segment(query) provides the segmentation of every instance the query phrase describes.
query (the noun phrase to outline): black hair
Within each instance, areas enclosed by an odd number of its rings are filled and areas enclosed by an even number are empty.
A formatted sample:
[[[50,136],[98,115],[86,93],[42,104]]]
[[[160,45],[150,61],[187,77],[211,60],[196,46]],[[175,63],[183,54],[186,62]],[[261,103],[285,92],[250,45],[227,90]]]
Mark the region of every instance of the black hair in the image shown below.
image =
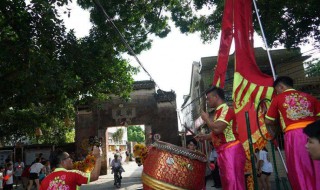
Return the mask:
[[[187,141],[187,145],[191,143],[189,142],[193,142],[193,143],[197,148],[197,141],[193,139]]]
[[[35,160],[35,164],[36,163],[40,162],[40,158],[38,156]]]
[[[275,87],[280,83],[281,83],[289,87],[293,87],[293,79],[291,77],[285,76],[279,76],[281,77],[276,77],[278,78],[274,81],[273,86],[274,87]]]
[[[53,153],[52,151],[52,155],[50,157],[50,163],[53,168],[55,168],[59,167],[59,166],[61,162],[64,158],[64,154],[65,152],[61,149],[56,149]]]
[[[303,130],[304,133],[311,138],[317,138],[320,142],[320,120],[318,120],[312,123],[307,125]]]
[[[265,147],[264,147],[261,149],[265,151],[268,152],[267,148]]]
[[[225,100],[225,97],[224,90],[218,87],[214,86],[210,87],[208,90],[207,89],[205,93],[206,95],[212,92],[216,94],[223,100]]]

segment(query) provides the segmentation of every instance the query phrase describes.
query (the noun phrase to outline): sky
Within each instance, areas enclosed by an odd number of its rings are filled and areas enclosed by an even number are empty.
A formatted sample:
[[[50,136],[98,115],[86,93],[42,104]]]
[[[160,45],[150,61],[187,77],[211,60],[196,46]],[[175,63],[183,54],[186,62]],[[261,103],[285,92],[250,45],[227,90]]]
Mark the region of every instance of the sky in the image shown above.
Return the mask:
[[[140,61],[158,86],[165,91],[175,91],[177,98],[177,108],[180,109],[183,102],[183,95],[188,95],[190,90],[190,85],[192,64],[194,61],[199,62],[202,57],[215,56],[218,54],[219,46],[219,39],[215,40],[208,44],[202,44],[199,33],[185,35],[180,33],[178,29],[171,25],[172,30],[166,38],[161,38],[153,37],[152,49],[143,52],[137,56]],[[77,37],[83,37],[87,35],[91,26],[89,12],[83,10],[74,3],[67,7],[71,9],[71,13],[69,18],[65,15],[63,16],[67,29],[74,29]],[[140,73],[133,78],[137,81],[140,80],[148,80],[151,78],[140,68]],[[255,47],[262,47],[263,45],[261,37],[255,36]],[[136,66],[140,66],[133,57],[125,56],[129,60],[131,65]],[[302,47],[301,52],[307,51],[313,47]]]

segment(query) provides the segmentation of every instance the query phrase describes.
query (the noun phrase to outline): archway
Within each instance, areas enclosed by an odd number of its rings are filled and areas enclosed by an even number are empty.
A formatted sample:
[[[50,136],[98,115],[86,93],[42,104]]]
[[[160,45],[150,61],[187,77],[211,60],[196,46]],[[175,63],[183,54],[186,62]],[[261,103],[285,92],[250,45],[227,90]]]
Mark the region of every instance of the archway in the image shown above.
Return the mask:
[[[76,127],[76,150],[78,154],[82,152],[86,151],[86,140],[91,136],[97,136],[101,138],[103,154],[101,174],[107,174],[108,160],[107,156],[108,152],[108,135],[107,130],[109,127],[129,125],[139,125],[143,124],[145,127],[147,144],[151,144],[151,139],[148,138],[150,135],[160,137],[160,140],[176,145],[180,145],[180,140],[178,132],[178,122],[176,108],[176,96],[173,91],[167,92],[155,89],[155,83],[152,81],[136,81],[133,86],[134,91],[130,95],[130,101],[124,101],[117,97],[113,97],[110,101],[96,103],[99,106],[86,105],[78,108]]]

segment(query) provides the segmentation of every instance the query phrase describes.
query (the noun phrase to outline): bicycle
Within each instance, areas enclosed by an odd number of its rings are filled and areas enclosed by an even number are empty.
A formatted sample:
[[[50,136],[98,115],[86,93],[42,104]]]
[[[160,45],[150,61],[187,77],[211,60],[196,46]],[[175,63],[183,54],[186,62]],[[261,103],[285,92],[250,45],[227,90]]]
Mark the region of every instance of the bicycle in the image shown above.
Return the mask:
[[[118,188],[122,187],[121,186],[121,178],[122,180],[121,171],[121,167],[116,167],[112,170],[114,170],[114,185]]]

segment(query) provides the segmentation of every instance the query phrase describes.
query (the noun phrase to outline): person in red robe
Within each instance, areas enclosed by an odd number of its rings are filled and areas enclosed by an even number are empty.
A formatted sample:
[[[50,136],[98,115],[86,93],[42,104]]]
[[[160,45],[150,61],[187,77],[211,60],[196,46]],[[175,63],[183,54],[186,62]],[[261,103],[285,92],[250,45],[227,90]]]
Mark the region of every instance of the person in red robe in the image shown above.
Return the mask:
[[[277,118],[279,118],[281,126],[285,134],[284,138],[285,142],[285,146],[286,162],[288,170],[288,177],[292,187],[294,190],[315,189],[320,189],[320,162],[312,160],[305,148],[305,144],[307,141],[307,136],[303,132],[303,128],[320,118],[320,102],[314,97],[306,93],[293,89],[293,79],[286,76],[281,76],[276,79],[273,85],[278,95],[274,98],[273,98],[269,109],[267,112],[265,121],[267,125],[274,125]]]
[[[89,173],[85,173],[78,170],[73,170],[73,160],[67,152],[63,152],[62,150],[58,149],[54,152],[52,158],[50,162],[53,168],[55,168],[54,171],[44,178],[41,183],[40,190],[52,190],[63,189],[76,190],[77,186],[81,186],[83,184],[87,184],[90,182],[98,180],[100,174],[101,166],[101,149],[95,146],[94,147],[92,153],[96,159],[94,169]]]

